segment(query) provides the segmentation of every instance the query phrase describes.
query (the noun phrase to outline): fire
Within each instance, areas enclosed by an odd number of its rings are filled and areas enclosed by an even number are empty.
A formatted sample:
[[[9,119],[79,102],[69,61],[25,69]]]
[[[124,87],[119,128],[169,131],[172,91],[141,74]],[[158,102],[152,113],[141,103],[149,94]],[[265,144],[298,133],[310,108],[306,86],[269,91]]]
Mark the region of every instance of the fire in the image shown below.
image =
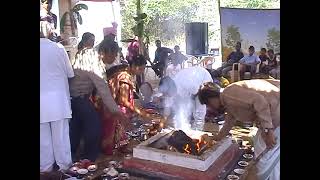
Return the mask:
[[[194,141],[196,145],[196,149],[198,153],[199,153],[202,147],[208,143],[201,137],[198,139],[194,139]],[[186,154],[191,154],[191,150],[192,151],[190,146],[191,145],[187,144],[184,146],[184,150]]]
[[[197,146],[197,150],[199,153],[200,149],[200,146],[202,141],[202,137],[200,137],[196,145]]]
[[[191,149],[189,145],[190,144],[186,144],[184,150],[187,154],[191,154]]]

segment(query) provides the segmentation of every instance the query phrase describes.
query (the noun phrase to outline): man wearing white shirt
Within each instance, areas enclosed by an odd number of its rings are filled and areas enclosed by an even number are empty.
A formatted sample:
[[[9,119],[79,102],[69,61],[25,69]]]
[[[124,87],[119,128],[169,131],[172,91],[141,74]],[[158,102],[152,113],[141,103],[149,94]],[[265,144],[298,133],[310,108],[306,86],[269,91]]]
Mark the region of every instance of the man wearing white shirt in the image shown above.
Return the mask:
[[[255,52],[255,48],[252,46],[250,46],[249,49],[249,55],[244,56],[242,59],[241,58],[239,62],[241,65],[241,71],[242,73],[248,71],[250,71],[253,75],[256,71],[256,69],[257,65],[261,63],[261,62],[260,58],[256,55],[254,54]]]
[[[45,172],[52,171],[55,161],[61,170],[66,170],[72,164],[69,135],[69,120],[71,117],[71,108],[68,78],[74,77],[74,75],[68,56],[63,46],[60,44],[53,42],[48,39],[53,31],[53,25],[45,21],[40,21],[40,172]]]
[[[176,74],[173,78],[165,77],[160,81],[159,86],[159,93],[162,93],[165,97],[165,102],[164,104],[165,108],[170,108],[172,112],[174,110],[175,127],[181,129],[187,128],[185,125],[190,123],[193,129],[202,130],[206,113],[206,105],[202,105],[197,97],[197,93],[201,85],[206,82],[214,82],[209,72],[205,68],[201,67],[191,67],[186,69],[183,69]],[[189,118],[192,120],[189,122]]]

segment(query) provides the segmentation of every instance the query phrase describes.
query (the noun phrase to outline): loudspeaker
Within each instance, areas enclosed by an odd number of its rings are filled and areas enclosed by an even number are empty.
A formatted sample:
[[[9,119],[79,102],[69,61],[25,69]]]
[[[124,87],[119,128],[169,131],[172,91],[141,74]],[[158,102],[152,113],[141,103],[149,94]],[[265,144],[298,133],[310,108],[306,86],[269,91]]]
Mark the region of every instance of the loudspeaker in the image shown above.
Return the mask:
[[[194,23],[186,23],[185,26],[186,46],[186,53],[189,55],[193,55],[208,54],[208,23],[192,22]]]

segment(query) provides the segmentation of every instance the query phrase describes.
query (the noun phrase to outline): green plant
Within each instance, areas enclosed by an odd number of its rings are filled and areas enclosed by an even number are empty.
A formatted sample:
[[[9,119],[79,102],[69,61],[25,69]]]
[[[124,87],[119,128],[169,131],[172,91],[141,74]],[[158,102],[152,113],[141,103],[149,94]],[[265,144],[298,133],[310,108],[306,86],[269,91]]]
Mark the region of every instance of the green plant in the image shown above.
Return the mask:
[[[81,25],[83,22],[82,18],[79,12],[79,11],[85,9],[83,10],[88,10],[88,6],[84,4],[76,4],[73,8],[63,14],[63,15],[60,22],[60,30],[63,34],[64,32],[64,28],[66,24],[66,19],[68,15],[70,19],[70,23],[72,31],[72,35],[75,35],[75,29],[77,29],[77,23],[79,23]]]
[[[147,14],[141,12],[141,4],[140,0],[137,0],[136,3],[137,10],[136,11],[136,15],[132,18],[135,20],[136,24],[132,29],[134,33],[134,35],[139,36],[137,37],[142,38],[144,34],[143,31],[144,33],[144,19],[148,18],[147,17]]]

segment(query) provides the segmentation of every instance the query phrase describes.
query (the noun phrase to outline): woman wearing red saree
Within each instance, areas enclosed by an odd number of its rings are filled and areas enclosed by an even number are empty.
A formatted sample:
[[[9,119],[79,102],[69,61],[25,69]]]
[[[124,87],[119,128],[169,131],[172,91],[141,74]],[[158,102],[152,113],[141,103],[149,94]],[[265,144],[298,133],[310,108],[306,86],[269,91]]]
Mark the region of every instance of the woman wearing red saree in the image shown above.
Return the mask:
[[[142,117],[146,119],[159,118],[154,115],[148,113],[144,110],[134,105],[134,91],[135,93],[134,76],[139,75],[144,72],[146,61],[143,56],[138,56],[132,61],[131,61],[129,66],[124,64],[119,65],[111,67],[107,72],[107,78],[110,90],[113,97],[121,110],[128,118],[132,118],[135,113]],[[119,147],[123,147],[119,150],[126,150],[123,145],[128,143],[128,139],[125,133],[125,124],[119,121],[118,118],[113,117],[107,112],[103,112],[103,137],[102,144],[103,152],[107,155],[111,155],[114,148]],[[101,104],[99,102],[96,107],[101,108]]]

